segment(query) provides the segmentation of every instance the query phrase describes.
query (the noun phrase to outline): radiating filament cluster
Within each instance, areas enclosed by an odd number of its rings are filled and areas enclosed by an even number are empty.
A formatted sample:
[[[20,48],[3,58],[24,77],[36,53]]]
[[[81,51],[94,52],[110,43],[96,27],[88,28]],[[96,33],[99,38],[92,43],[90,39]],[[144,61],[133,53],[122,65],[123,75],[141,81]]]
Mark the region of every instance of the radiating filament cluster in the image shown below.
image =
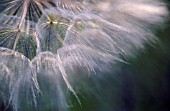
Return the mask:
[[[0,97],[8,110],[9,106],[15,111],[45,111],[49,110],[56,111],[65,111],[69,110],[69,105],[71,105],[69,98],[73,94],[77,101],[81,105],[81,101],[78,96],[75,89],[81,86],[75,85],[76,78],[80,76],[75,71],[82,68],[83,70],[87,69],[87,73],[91,72],[95,72],[95,70],[108,71],[109,66],[117,62],[126,62],[122,60],[121,56],[133,56],[136,50],[144,48],[144,43],[156,41],[155,34],[151,30],[153,26],[159,26],[164,23],[168,14],[167,10],[164,4],[158,0],[142,0],[138,1],[124,0],[107,0],[103,2],[102,1],[78,0],[2,0],[0,4],[1,9],[0,10],[0,76]],[[70,93],[67,92],[69,88]]]

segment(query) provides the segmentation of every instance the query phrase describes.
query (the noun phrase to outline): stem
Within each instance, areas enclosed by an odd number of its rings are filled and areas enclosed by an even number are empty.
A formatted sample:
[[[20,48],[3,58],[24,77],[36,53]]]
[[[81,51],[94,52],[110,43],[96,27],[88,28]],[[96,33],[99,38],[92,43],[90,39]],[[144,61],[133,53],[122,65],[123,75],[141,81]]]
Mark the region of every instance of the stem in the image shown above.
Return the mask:
[[[17,43],[19,39],[19,33],[17,33],[15,41],[13,47],[14,52],[15,51]]]
[[[19,26],[19,30],[20,30],[24,22],[27,12],[28,8],[28,3],[29,5],[30,0],[25,0],[24,3],[23,8],[23,12],[21,18],[21,20]]]

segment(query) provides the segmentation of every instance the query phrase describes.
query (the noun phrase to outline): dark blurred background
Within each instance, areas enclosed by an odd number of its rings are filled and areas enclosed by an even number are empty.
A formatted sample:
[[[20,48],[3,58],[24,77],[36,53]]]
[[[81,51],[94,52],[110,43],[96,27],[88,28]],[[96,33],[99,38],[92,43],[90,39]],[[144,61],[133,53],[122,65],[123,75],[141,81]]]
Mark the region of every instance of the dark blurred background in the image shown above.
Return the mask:
[[[140,50],[134,58],[129,58],[125,60],[129,62],[129,64],[124,64],[120,63],[120,69],[112,71],[114,77],[109,77],[102,81],[99,87],[100,89],[94,94],[89,95],[85,95],[83,100],[84,108],[76,108],[72,111],[170,111],[170,16],[169,16],[164,28],[156,32],[159,39],[158,43],[151,46],[151,45],[146,44],[146,50]],[[170,0],[165,0],[169,9],[170,11]],[[100,97],[95,97],[97,93]],[[97,99],[101,97],[103,99]],[[101,103],[98,101],[103,101]],[[114,65],[113,68],[114,70]]]

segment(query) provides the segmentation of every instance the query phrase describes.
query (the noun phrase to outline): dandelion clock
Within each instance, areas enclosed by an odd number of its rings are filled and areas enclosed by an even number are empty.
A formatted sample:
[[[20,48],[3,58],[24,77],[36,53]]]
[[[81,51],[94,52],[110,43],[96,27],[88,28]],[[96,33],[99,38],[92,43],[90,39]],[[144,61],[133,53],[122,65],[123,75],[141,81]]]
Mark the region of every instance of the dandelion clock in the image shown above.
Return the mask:
[[[116,70],[119,66],[116,64],[129,64],[125,58],[130,57],[134,57],[139,50],[145,50],[145,44],[155,44],[159,39],[154,35],[157,29],[163,26],[168,16],[168,11],[165,4],[159,0],[107,0],[103,1],[87,0],[1,0],[0,3],[0,30],[0,102],[4,106],[1,110],[8,111],[70,111],[74,110],[83,111],[113,111],[112,107],[116,107],[116,104],[111,105],[108,98],[117,99],[112,97],[112,94],[119,92],[111,90],[107,93],[100,89],[104,87],[114,89],[113,85],[110,88],[108,80],[111,78],[116,78]],[[87,109],[85,101],[94,96],[94,101],[89,102],[90,105]]]

